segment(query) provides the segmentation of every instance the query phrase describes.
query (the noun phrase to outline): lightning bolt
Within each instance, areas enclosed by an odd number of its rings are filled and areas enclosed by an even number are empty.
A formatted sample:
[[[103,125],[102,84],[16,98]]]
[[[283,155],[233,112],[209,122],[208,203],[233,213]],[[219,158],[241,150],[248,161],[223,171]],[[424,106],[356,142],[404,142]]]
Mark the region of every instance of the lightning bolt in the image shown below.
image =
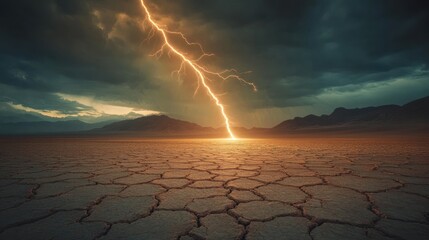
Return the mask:
[[[145,21],[150,25],[151,29],[148,36],[148,40],[155,36],[155,31],[159,33],[163,41],[161,48],[152,55],[158,58],[162,56],[165,50],[168,49],[168,54],[170,57],[172,53],[179,58],[181,62],[179,70],[175,71],[179,78],[184,71],[186,66],[190,67],[196,75],[198,79],[198,85],[195,91],[194,95],[196,94],[201,84],[204,88],[209,96],[215,103],[219,110],[224,120],[227,131],[231,139],[237,139],[231,129],[230,122],[224,106],[220,100],[212,90],[206,81],[210,81],[212,77],[225,81],[229,79],[235,79],[252,87],[254,91],[258,91],[254,83],[247,81],[239,76],[240,73],[234,69],[229,69],[219,72],[212,71],[205,67],[199,64],[199,61],[205,57],[213,56],[213,54],[206,53],[200,44],[191,42],[187,39],[183,33],[168,30],[156,22],[152,17],[151,13],[146,5],[144,0],[140,0],[146,15]],[[196,59],[192,59],[182,52],[172,44],[169,37],[169,36],[173,35],[179,36],[188,46],[198,46],[202,53],[201,56]]]

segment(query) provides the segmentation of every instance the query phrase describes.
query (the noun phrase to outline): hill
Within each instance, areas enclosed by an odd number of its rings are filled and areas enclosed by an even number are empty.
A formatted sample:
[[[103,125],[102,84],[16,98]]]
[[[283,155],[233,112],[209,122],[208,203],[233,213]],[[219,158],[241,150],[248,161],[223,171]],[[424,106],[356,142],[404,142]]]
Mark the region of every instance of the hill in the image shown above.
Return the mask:
[[[331,114],[318,116],[314,115],[309,115],[305,117],[297,117],[293,119],[285,121],[272,128],[271,132],[279,134],[289,132],[334,131],[347,131],[351,132],[358,131],[375,131],[410,130],[429,129],[429,97],[425,97],[406,104],[402,106],[396,105],[387,105],[375,107],[348,109],[340,107],[335,109]]]
[[[157,135],[158,136],[183,135],[198,135],[211,134],[215,133],[215,129],[207,127],[203,127],[197,124],[172,118],[165,115],[151,115],[129,120],[125,120],[113,123],[107,125],[98,129],[94,129],[91,133],[130,134]]]
[[[65,133],[80,132],[85,131],[96,128],[102,126],[106,124],[105,122],[95,123],[93,124],[84,122],[77,120],[72,120],[68,121],[58,121],[54,122],[46,121],[20,122],[16,122],[0,123],[0,135],[16,135],[39,134],[48,134]]]

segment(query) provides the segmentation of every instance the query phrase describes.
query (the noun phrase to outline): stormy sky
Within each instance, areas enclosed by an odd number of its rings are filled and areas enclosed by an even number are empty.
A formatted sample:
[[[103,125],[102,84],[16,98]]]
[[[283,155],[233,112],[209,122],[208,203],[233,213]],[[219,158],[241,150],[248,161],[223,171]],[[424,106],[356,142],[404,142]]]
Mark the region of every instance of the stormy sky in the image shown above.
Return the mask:
[[[222,101],[234,125],[249,127],[270,127],[286,119],[303,115],[329,113],[336,107],[359,107],[388,104],[403,104],[411,100],[429,95],[429,5],[428,1],[376,0],[349,1],[345,0],[233,0],[145,0],[155,19],[170,30],[182,32],[192,41],[201,43],[206,51],[216,55],[202,61],[203,65],[216,70],[234,68],[242,72],[245,79],[254,82],[260,90],[255,93],[247,86],[235,80],[209,82]],[[4,121],[18,121],[79,119],[90,122],[159,113],[209,126],[220,127],[223,122],[218,110],[202,88],[194,95],[197,82],[189,68],[179,80],[172,72],[180,67],[178,59],[165,54],[159,58],[149,56],[162,45],[159,36],[148,39],[150,32],[139,0],[47,0],[41,1],[15,0],[2,2],[0,10],[0,118]],[[172,41],[190,56],[198,55],[198,48],[185,46],[178,38]]]

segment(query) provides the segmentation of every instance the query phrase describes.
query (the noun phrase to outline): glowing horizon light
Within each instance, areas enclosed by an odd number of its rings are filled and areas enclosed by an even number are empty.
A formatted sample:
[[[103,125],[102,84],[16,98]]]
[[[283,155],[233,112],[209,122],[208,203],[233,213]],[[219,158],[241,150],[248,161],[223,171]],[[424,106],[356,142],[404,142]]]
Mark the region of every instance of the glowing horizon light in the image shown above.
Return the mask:
[[[190,66],[198,78],[198,85],[194,94],[198,91],[201,83],[209,96],[214,101],[220,112],[224,120],[226,128],[231,140],[237,140],[231,129],[230,122],[227,114],[226,114],[224,106],[205,80],[211,80],[205,75],[209,75],[222,80],[235,79],[253,87],[253,91],[257,91],[255,84],[247,81],[239,76],[239,73],[234,69],[229,69],[219,72],[212,71],[197,63],[198,61],[207,56],[211,56],[214,54],[209,54],[205,52],[200,44],[191,42],[180,32],[175,32],[165,29],[151,18],[152,16],[144,1],[145,0],[140,0],[143,8],[146,14],[146,20],[150,23],[151,29],[148,38],[151,38],[155,35],[154,30],[158,31],[162,37],[163,41],[163,44],[160,49],[150,56],[155,56],[159,57],[164,53],[164,49],[168,49],[169,57],[171,53],[173,53],[182,60],[179,70],[175,71],[179,78],[186,65]],[[188,46],[197,45],[202,52],[201,56],[196,59],[191,59],[187,57],[185,53],[183,53],[171,44],[168,34],[179,35]]]

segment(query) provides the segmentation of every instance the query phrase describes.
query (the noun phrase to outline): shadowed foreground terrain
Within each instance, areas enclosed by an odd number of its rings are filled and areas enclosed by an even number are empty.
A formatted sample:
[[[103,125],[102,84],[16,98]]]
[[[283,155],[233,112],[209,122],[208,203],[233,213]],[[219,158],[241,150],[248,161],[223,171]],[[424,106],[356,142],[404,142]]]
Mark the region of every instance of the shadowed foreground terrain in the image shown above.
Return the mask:
[[[307,240],[338,239],[358,240],[373,239],[426,239],[429,234],[429,152],[427,139],[307,139],[301,138],[286,140],[151,140],[98,138],[94,139],[64,138],[5,138],[0,141],[0,239],[228,239],[303,239]]]

